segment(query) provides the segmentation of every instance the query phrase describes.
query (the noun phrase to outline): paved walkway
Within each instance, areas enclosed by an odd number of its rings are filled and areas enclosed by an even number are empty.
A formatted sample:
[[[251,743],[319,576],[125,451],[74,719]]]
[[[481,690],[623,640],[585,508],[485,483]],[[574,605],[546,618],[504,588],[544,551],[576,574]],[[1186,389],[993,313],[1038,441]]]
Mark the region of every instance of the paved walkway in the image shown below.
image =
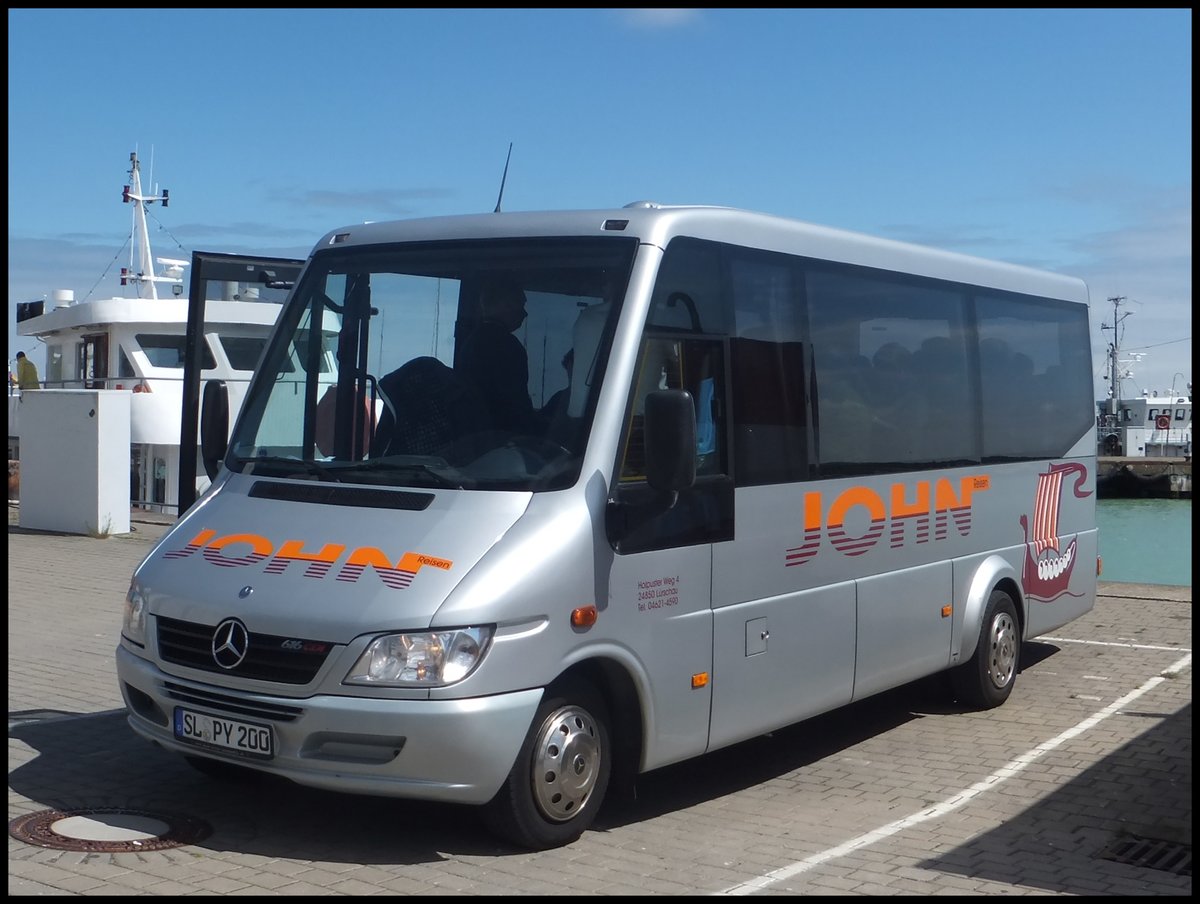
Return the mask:
[[[539,853],[513,852],[486,835],[470,809],[324,793],[266,780],[239,785],[214,782],[134,735],[125,723],[113,658],[128,577],[168,525],[136,520],[129,534],[105,538],[35,533],[15,528],[9,507],[9,894],[512,894],[1190,895],[1193,881],[1159,861],[1121,862],[1149,846],[1191,860],[1191,588],[1106,583],[1093,613],[1026,647],[1020,681],[1007,705],[987,713],[962,712],[946,705],[928,683],[919,683],[758,739],[641,777],[634,800],[612,801],[593,830],[569,847]],[[12,821],[50,810],[149,813],[200,821],[212,834],[181,846],[127,853],[64,851],[12,837]]]

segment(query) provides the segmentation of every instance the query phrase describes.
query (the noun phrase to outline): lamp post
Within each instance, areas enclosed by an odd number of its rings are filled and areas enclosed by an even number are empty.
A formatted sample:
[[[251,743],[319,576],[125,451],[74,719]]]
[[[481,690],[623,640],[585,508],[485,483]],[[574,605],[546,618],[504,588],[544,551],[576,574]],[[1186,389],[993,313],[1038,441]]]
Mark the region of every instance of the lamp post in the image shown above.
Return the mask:
[[[1182,373],[1176,372],[1173,377],[1171,392],[1173,399],[1175,395],[1175,378],[1182,378],[1186,379]],[[1191,385],[1188,381],[1187,388],[1190,395]]]

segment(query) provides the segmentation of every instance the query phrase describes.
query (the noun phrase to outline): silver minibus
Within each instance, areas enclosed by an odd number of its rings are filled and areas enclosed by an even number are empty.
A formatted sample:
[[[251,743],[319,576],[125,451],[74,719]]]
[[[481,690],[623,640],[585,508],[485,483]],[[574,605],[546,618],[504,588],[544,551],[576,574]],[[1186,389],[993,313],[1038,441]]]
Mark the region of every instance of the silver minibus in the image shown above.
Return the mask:
[[[1072,621],[1094,605],[1099,567],[1095,506],[1095,442],[1087,287],[1079,279],[740,210],[639,202],[610,210],[492,213],[345,226],[320,239],[290,293],[235,420],[228,423],[227,386],[207,383],[201,415],[201,456],[213,482],[143,559],[131,581],[115,660],[132,729],[212,776],[256,770],[334,791],[477,805],[487,826],[516,845],[536,850],[572,843],[592,824],[610,786],[939,672],[962,707],[994,708],[1014,691],[1023,642]]]

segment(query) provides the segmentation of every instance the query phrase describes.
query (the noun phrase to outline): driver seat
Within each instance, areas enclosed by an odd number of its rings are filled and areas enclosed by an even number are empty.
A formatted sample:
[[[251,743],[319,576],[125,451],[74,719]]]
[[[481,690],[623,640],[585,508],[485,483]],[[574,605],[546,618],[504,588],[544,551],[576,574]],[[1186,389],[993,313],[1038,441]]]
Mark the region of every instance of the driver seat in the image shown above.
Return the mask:
[[[371,446],[371,457],[405,454],[446,456],[446,452],[456,441],[486,425],[486,417],[481,405],[465,382],[448,366],[433,356],[414,358],[380,379],[378,385],[384,407]]]

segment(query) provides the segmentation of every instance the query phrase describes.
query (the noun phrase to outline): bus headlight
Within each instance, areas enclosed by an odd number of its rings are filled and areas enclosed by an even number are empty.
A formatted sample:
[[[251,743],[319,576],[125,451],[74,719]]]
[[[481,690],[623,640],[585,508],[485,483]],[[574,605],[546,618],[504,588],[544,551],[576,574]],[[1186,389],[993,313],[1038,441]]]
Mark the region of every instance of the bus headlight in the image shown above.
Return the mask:
[[[419,633],[404,633],[381,636],[371,642],[344,679],[344,683],[375,686],[426,687],[444,686],[464,679],[478,666],[487,650],[494,631],[493,626],[480,626]]]
[[[145,633],[147,610],[146,599],[137,583],[132,582],[125,601],[121,633],[124,638],[139,646],[145,646]]]

